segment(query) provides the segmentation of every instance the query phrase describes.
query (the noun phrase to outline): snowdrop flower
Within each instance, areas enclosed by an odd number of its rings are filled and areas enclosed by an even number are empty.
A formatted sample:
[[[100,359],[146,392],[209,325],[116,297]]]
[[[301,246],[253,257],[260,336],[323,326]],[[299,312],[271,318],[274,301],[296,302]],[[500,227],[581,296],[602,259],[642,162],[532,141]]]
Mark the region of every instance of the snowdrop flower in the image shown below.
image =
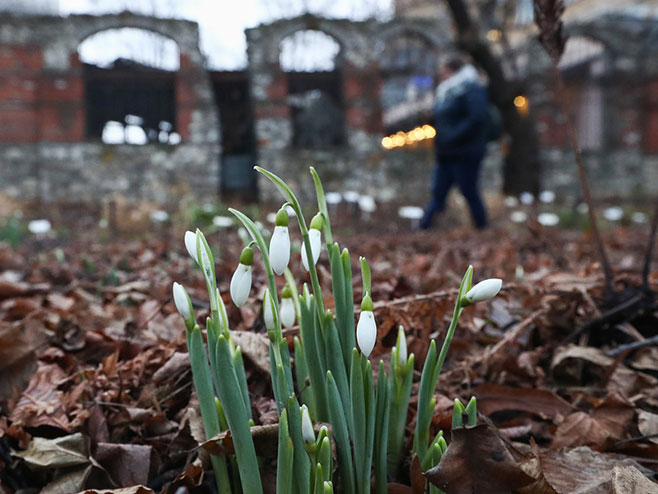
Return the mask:
[[[528,192],[522,192],[519,197],[520,201],[525,205],[532,205],[534,202],[534,196],[532,193]]]
[[[265,294],[263,300],[263,315],[265,326],[268,332],[274,330],[276,325],[275,323],[274,308],[274,301],[270,293],[269,289],[266,289]]]
[[[316,264],[320,254],[321,248],[321,231],[323,227],[323,219],[321,213],[317,213],[313,218],[311,222],[309,231],[308,233],[313,260],[313,264]],[[301,253],[302,263],[307,272],[309,270],[309,266],[306,254],[306,248],[305,243],[302,243]]]
[[[502,279],[492,278],[494,279],[487,279],[478,283],[468,291],[462,300],[462,305],[466,306],[474,303],[491,300],[498,294],[502,286]]]
[[[196,249],[197,244],[196,233],[190,231],[186,231],[184,238],[185,246],[187,251],[192,258],[198,263],[197,248]]]
[[[611,206],[613,207],[606,208],[603,213],[604,218],[609,221],[618,221],[622,219],[624,214],[622,208],[617,206]]]
[[[290,257],[290,240],[288,228],[289,221],[289,217],[285,208],[281,208],[276,215],[275,226],[270,242],[269,251],[269,258],[273,271],[278,275],[282,275],[288,265]]]
[[[316,439],[310,415],[308,409],[306,405],[301,406],[302,436],[305,443],[315,443]]]
[[[46,219],[38,219],[36,220],[31,220],[28,225],[28,230],[32,233],[36,235],[43,235],[51,231],[52,226],[50,221]]]
[[[193,309],[191,301],[187,293],[182,285],[174,281],[173,286],[173,297],[176,308],[185,321],[186,326],[193,326],[195,322]]]
[[[253,250],[249,245],[243,249],[240,257],[240,261],[238,266],[232,277],[230,285],[230,292],[232,300],[237,307],[241,307],[245,304],[250,292],[252,279]]]
[[[293,299],[292,298],[292,293],[290,288],[287,284],[283,289],[281,294],[282,298],[280,309],[280,314],[281,322],[284,327],[289,328],[293,326],[295,322],[296,312]]]
[[[370,296],[367,292],[361,303],[361,311],[357,327],[357,341],[362,353],[368,358],[374,347],[377,334],[377,330],[376,323],[373,312],[373,303]]]
[[[554,213],[543,212],[539,214],[537,218],[539,223],[544,226],[554,226],[559,224],[559,216]]]

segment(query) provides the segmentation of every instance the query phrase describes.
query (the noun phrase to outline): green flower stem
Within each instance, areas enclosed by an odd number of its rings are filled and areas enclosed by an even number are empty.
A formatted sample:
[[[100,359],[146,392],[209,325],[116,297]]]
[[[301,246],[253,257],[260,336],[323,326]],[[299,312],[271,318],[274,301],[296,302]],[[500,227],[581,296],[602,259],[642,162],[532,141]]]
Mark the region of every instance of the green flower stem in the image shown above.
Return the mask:
[[[300,304],[296,281],[293,276],[289,268],[284,271],[284,276],[289,287],[291,291],[292,297],[296,312],[296,316],[298,323],[301,319]]]
[[[298,494],[307,494],[310,485],[311,469],[310,462],[306,451],[302,434],[301,413],[298,401],[293,393],[288,400],[286,408],[288,416],[288,425],[294,448],[293,462],[294,466],[295,487]]]
[[[245,408],[247,415],[250,420],[252,419],[252,414],[249,395],[245,370],[241,349],[238,345],[235,350],[233,357],[233,362],[240,389],[242,395]]]
[[[463,415],[465,412],[465,408],[459,399],[455,398],[453,407],[452,422],[452,429],[462,428],[464,426],[463,421]]]
[[[465,409],[465,413],[467,414],[468,418],[468,426],[473,427],[477,425],[477,404],[476,399],[473,395],[469,401]]]
[[[369,265],[365,257],[360,257],[361,270],[362,274],[363,293],[364,297],[368,292],[372,297],[371,278],[371,273]]]
[[[316,328],[317,314],[315,310],[314,297],[305,289],[305,293],[301,300],[300,307],[301,316],[300,321],[300,333],[304,348],[307,366],[311,383],[312,399],[313,406],[309,410],[313,419],[320,421],[325,421],[328,419],[327,410],[327,398],[325,380],[326,369],[324,347],[319,348],[319,344],[321,344],[322,336]]]
[[[389,378],[389,385],[390,413],[388,435],[388,468],[393,475],[397,475],[402,458],[402,450],[407,420],[410,397],[413,380],[413,371],[415,358],[413,354],[409,356],[405,365],[398,362],[398,351],[395,346],[392,351],[391,362],[391,374]]]
[[[376,425],[376,410],[375,387],[372,374],[371,364],[370,360],[362,356],[362,371],[364,375],[364,390],[366,417],[366,440],[365,457],[363,467],[363,492],[367,494],[370,492],[374,441]]]
[[[318,448],[317,459],[316,458],[317,463],[321,464],[323,468],[324,477],[323,478],[324,481],[331,481],[332,469],[333,471],[332,459],[331,442],[329,437],[324,437],[320,443]]]
[[[415,452],[421,462],[423,460],[428,447],[429,437],[429,427],[433,410],[429,409],[434,389],[431,382],[433,369],[435,368],[436,360],[436,342],[432,339],[425,361],[421,375],[418,394],[417,420],[412,450]]]
[[[341,261],[343,270],[344,286],[344,304],[346,308],[345,313],[345,318],[341,323],[341,330],[344,334],[345,338],[344,343],[345,350],[347,353],[346,368],[349,368],[349,362],[351,358],[350,351],[356,346],[355,339],[354,297],[353,294],[351,262],[349,252],[346,248],[342,250]]]
[[[302,341],[296,336],[294,337],[295,359],[295,369],[298,388],[298,392],[301,397],[302,403],[312,408],[314,407],[314,401],[310,377],[307,363],[307,359]]]
[[[387,494],[388,490],[387,473],[387,450],[389,427],[389,421],[390,407],[388,378],[387,378],[383,361],[380,361],[376,395],[375,429],[374,448],[374,460],[375,490],[376,494]]]
[[[274,273],[269,258],[269,251],[261,232],[251,219],[239,211],[229,207],[230,212],[239,219],[250,235],[260,250],[268,280],[268,285],[273,302],[275,325],[275,333],[279,340],[282,336],[282,331],[279,313],[278,293]]]
[[[323,494],[324,488],[323,489],[324,483],[324,477],[322,465],[318,462],[315,466],[314,475],[314,483],[313,494]]]
[[[451,322],[439,354],[436,357],[436,345],[433,339],[422,371],[418,399],[418,411],[413,450],[422,462],[427,451],[429,439],[429,428],[433,411],[433,396],[444,361],[453,338],[458,321],[463,309],[461,305],[462,297],[471,287],[473,267],[469,266],[465,273],[460,286]]]
[[[288,494],[293,492],[294,479],[293,474],[293,458],[294,450],[292,441],[289,434],[287,415],[286,409],[283,409],[280,416],[279,421],[278,451],[277,458],[277,467],[276,490],[276,494]]]
[[[244,494],[262,494],[262,488],[258,464],[248,419],[238,381],[231,356],[229,342],[224,335],[219,335],[216,351],[217,372],[222,379],[218,379],[220,399],[223,405],[226,416],[233,440],[240,478]]]
[[[336,317],[336,324],[341,345],[344,364],[345,368],[349,372],[351,356],[351,349],[354,348],[354,305],[352,301],[348,303],[346,295],[347,287],[341,254],[338,244],[336,243],[328,247],[329,251],[330,264],[332,275],[332,286],[334,298]],[[349,289],[351,293],[351,280]],[[351,318],[352,324],[348,323]]]
[[[268,287],[272,295],[275,324],[273,335],[269,335],[276,366],[283,365],[287,379],[287,389],[279,389],[281,394],[279,398],[283,399],[288,396],[289,390],[293,390],[292,375],[292,371],[290,367],[290,360],[286,344],[283,352],[284,345],[281,345],[281,340],[283,339],[276,284],[274,275],[269,258],[269,250],[261,233],[252,220],[242,213],[230,207],[229,211],[240,220],[249,233],[261,252],[263,262],[268,279]]]
[[[323,229],[324,231],[325,239],[328,249],[333,243],[329,215],[324,190],[321,181],[315,169],[311,165],[310,172],[313,178],[315,187],[318,206],[319,211],[322,213],[324,221]]]
[[[356,494],[354,474],[354,467],[350,445],[347,426],[344,415],[342,401],[337,387],[331,371],[327,371],[327,391],[329,416],[333,429],[334,439],[336,443],[339,463],[341,469],[343,486],[341,492],[348,494]]]
[[[362,356],[356,348],[353,349],[350,376],[350,393],[352,424],[351,434],[354,450],[354,456],[356,475],[356,483],[359,494],[364,494],[364,487],[365,483],[364,474],[364,466],[366,461],[367,435],[366,408],[366,402],[364,392],[364,375],[361,360]]]
[[[216,407],[213,386],[210,369],[200,328],[197,324],[191,331],[186,331],[188,349],[194,384],[198,396],[206,439],[210,439],[220,433],[220,425]],[[230,485],[227,466],[225,458],[211,455],[212,464],[215,472],[218,490],[219,494],[230,494]]]
[[[344,365],[338,334],[333,317],[328,311],[325,316],[325,323],[324,327],[328,329],[324,332],[327,368],[332,371],[337,384],[338,389],[342,396],[346,397],[342,404],[345,406],[344,411],[348,426],[348,430],[353,433],[355,424],[351,421],[351,414],[350,407],[351,403],[349,391],[349,377]]]
[[[325,311],[324,303],[315,265],[312,261],[313,259],[307,227],[299,201],[288,185],[278,176],[256,165],[255,169],[272,181],[277,188],[288,202],[295,212],[305,246],[313,292],[316,298],[318,315],[322,317]]]

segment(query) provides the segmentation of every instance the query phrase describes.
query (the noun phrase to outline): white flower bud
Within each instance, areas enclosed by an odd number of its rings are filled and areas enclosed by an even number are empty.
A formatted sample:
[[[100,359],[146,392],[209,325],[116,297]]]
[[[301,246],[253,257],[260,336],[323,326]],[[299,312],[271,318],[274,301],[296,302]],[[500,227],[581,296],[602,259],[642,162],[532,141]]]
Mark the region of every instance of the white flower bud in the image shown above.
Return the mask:
[[[191,231],[186,231],[184,238],[185,246],[187,251],[194,261],[195,260],[198,264],[197,247],[196,249],[197,244],[196,233]]]
[[[465,298],[468,303],[473,303],[487,301],[493,299],[499,292],[502,286],[502,279],[492,278],[494,279],[487,279],[480,282],[474,286],[466,293]]]
[[[282,275],[288,265],[290,257],[290,240],[287,226],[275,226],[270,242],[269,251],[269,258],[273,271],[278,275]]]
[[[289,297],[282,299],[280,308],[280,312],[281,322],[284,327],[289,328],[295,324],[296,312],[294,304],[293,299]]]
[[[192,317],[191,304],[188,296],[184,288],[180,283],[174,282],[173,285],[173,297],[175,305],[178,311],[183,318],[188,322]]]
[[[315,229],[311,228],[308,233],[313,260],[313,264],[315,265],[320,255],[321,247],[321,234],[320,230]],[[306,250],[305,243],[302,243],[301,253],[302,263],[307,272],[309,270],[309,266],[306,254]]]
[[[301,405],[302,434],[303,440],[307,443],[314,443],[316,439],[312,423],[308,409],[305,405]]]
[[[377,333],[377,328],[373,312],[368,310],[362,310],[360,314],[356,332],[357,341],[362,353],[368,358],[375,345]]]
[[[242,307],[247,301],[251,289],[252,277],[252,267],[239,263],[237,268],[232,277],[230,285],[230,292],[232,300],[237,307]]]
[[[268,289],[266,289],[265,294],[263,300],[263,315],[265,326],[267,331],[271,331],[275,329],[274,304],[272,297]]]

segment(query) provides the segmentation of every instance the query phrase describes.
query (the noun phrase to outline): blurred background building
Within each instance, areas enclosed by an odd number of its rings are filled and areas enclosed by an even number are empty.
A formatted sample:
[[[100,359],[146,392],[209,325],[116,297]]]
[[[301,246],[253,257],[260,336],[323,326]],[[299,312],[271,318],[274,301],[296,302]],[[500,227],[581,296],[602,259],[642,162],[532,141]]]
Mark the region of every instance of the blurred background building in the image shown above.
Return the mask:
[[[1,0],[5,12],[0,19],[0,188],[9,195],[29,199],[94,201],[113,193],[155,201],[170,201],[188,193],[257,199],[257,182],[251,166],[257,162],[299,185],[310,184],[307,167],[313,163],[333,190],[356,190],[380,200],[425,200],[433,162],[432,137],[442,130],[432,127],[432,108],[440,58],[454,51],[450,14],[439,1],[395,0],[389,16],[340,19],[308,13],[277,19],[246,29],[246,67],[227,70],[209,64],[196,23],[166,16],[120,12],[58,16],[58,2]],[[567,1],[566,30],[570,37],[560,65],[568,85],[570,104],[597,196],[658,193],[658,8],[655,1]],[[542,185],[576,201],[579,193],[563,119],[557,108],[548,58],[535,40],[531,1],[506,2],[482,0],[468,3],[488,43],[518,91],[517,109],[537,130],[541,141]],[[504,144],[491,143],[483,182],[491,190],[500,190]]]

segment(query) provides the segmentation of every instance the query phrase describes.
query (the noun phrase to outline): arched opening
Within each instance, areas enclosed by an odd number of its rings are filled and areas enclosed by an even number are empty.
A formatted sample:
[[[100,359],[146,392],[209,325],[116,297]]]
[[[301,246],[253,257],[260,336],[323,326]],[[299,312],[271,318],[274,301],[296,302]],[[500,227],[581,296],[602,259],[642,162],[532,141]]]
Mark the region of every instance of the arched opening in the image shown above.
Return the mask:
[[[382,141],[385,148],[429,145],[434,134],[428,127],[432,122],[432,112],[437,69],[437,53],[431,43],[423,36],[417,33],[409,32],[390,37],[381,44],[380,66],[382,82],[381,100],[384,129],[390,136],[390,143],[397,143],[392,147],[387,146],[388,140]]]
[[[156,33],[136,28],[119,28],[102,31],[86,38],[77,48],[83,67],[86,116],[86,137],[91,140],[99,140],[108,144],[134,144],[139,145],[154,143],[174,145],[180,142],[181,138],[176,128],[176,76],[180,63],[179,48],[175,41]]]
[[[281,42],[280,64],[283,71],[287,73],[288,85],[288,102],[292,123],[292,146],[296,148],[309,148],[314,149],[341,146],[345,144],[345,124],[340,56],[340,46],[334,38],[316,30],[302,30],[287,37]]]

